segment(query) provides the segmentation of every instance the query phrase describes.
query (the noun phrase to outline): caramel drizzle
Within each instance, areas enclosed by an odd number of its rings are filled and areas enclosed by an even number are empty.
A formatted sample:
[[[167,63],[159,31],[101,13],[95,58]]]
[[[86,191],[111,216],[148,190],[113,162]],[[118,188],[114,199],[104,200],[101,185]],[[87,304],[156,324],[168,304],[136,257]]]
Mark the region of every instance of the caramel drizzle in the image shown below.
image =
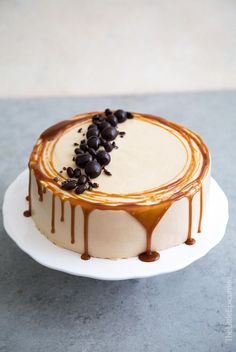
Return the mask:
[[[201,231],[202,220],[203,210],[203,189],[202,184],[201,182],[200,193],[200,213],[199,218],[198,229],[198,233],[202,232]]]
[[[40,180],[36,179],[38,192],[39,197],[39,201],[41,201],[42,203],[43,199],[43,190]]]
[[[123,210],[127,212],[143,225],[146,231],[146,252],[140,254],[139,258],[144,261],[151,261],[159,259],[159,253],[151,251],[152,235],[153,231],[173,202],[187,196],[189,204],[189,213],[188,236],[185,244],[192,244],[196,241],[192,238],[192,198],[200,190],[200,210],[198,232],[201,232],[201,225],[203,209],[203,197],[202,182],[209,168],[210,159],[208,149],[200,138],[192,132],[185,128],[170,122],[162,118],[148,115],[142,115],[134,114],[136,118],[142,119],[155,124],[161,124],[177,131],[188,142],[192,155],[190,165],[184,176],[171,183],[158,188],[145,191],[146,192],[122,195],[108,194],[97,191],[95,194],[100,203],[93,203],[93,199],[94,193],[88,194],[79,198],[73,194],[62,194],[70,202],[71,208],[71,244],[75,242],[74,224],[75,220],[75,206],[79,205],[83,208],[84,222],[84,252],[81,257],[86,260],[90,258],[88,248],[88,227],[89,215],[93,209],[97,208],[104,210],[108,209],[117,210]],[[31,155],[29,166],[34,172],[38,188],[39,200],[43,202],[43,193],[42,186],[40,181],[44,181],[44,191],[48,186],[61,200],[61,221],[64,221],[64,199],[60,197],[63,192],[58,187],[52,180],[55,175],[55,171],[51,165],[53,174],[45,175],[46,169],[42,155],[49,142],[53,140],[58,140],[61,134],[79,122],[85,122],[91,119],[93,113],[75,117],[74,119],[63,121],[51,127],[42,133],[38,142],[35,146]],[[191,181],[181,189],[181,184],[184,184],[185,179],[190,179],[195,167],[195,150],[192,143],[192,139],[195,142],[202,154],[203,162],[200,173],[196,180]],[[30,169],[29,190],[29,210],[24,213],[25,216],[31,216],[31,171]],[[118,196],[121,198],[129,198],[134,200],[130,203],[121,203],[110,199]],[[179,189],[170,196],[168,200],[160,199],[167,193],[175,188]],[[142,198],[147,196],[154,202],[159,204],[152,204],[147,207],[146,200]],[[55,218],[55,209],[52,212],[52,217]],[[55,200],[52,203],[52,208],[55,208]],[[102,198],[102,203],[99,199],[100,195]],[[56,145],[55,141],[52,151]],[[40,160],[43,168],[40,167]]]
[[[75,240],[75,205],[73,204],[71,204],[71,244],[74,244]]]
[[[82,210],[83,210],[84,220],[84,252],[81,256],[81,259],[85,260],[89,260],[90,258],[89,252],[88,249],[88,232],[89,216],[92,211],[91,209],[87,209],[83,207]]]
[[[187,197],[189,205],[189,213],[188,230],[188,236],[186,241],[184,242],[188,245],[193,245],[195,243],[195,239],[192,238],[192,206],[193,196],[191,195]]]
[[[55,196],[53,193],[52,198],[51,213],[51,233],[55,233]]]
[[[60,201],[61,203],[61,214],[60,221],[63,222],[64,222],[64,201],[61,197]]]
[[[142,252],[139,256],[139,259],[143,261],[153,261],[159,259],[159,253],[157,252],[152,251],[152,238],[153,232],[155,228],[158,224],[166,212],[169,208],[171,206],[172,202],[167,202],[160,205],[162,206],[159,205],[155,207],[151,207],[150,209],[146,210],[143,209],[131,210],[127,212],[131,215],[145,228],[146,232],[146,250],[143,254]]]

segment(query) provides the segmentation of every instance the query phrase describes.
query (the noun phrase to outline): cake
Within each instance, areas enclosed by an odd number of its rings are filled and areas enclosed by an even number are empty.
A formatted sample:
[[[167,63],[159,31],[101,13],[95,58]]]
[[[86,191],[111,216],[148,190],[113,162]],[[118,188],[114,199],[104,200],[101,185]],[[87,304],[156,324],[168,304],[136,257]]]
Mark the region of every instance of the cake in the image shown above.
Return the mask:
[[[40,232],[56,245],[78,253],[85,261],[92,257],[114,259],[137,257],[144,262],[152,262],[160,257],[160,251],[182,244],[193,245],[202,231],[207,213],[207,204],[210,181],[210,157],[208,149],[200,137],[188,129],[159,117],[138,113],[131,113],[120,110],[112,111],[106,108],[105,112],[95,112],[77,115],[68,120],[62,121],[44,131],[34,147],[29,160],[29,187],[27,199],[30,207],[23,213],[27,217],[31,216]]]

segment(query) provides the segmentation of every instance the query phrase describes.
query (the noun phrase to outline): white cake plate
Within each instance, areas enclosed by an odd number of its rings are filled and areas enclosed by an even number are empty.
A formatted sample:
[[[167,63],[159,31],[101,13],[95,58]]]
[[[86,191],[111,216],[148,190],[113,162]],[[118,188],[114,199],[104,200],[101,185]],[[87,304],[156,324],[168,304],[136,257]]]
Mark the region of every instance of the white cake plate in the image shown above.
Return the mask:
[[[27,194],[28,180],[28,170],[24,170],[8,188],[5,194],[3,206],[3,211],[4,227],[9,235],[21,249],[29,255],[35,260],[46,267],[75,275],[105,280],[119,280],[150,277],[179,270],[187,266],[203,256],[211,249],[219,243],[224,235],[228,219],[228,202],[225,194],[213,178],[211,180],[211,185],[209,201],[209,212],[204,232],[195,235],[196,244],[192,246],[188,246],[184,244],[160,252],[160,258],[157,262],[147,263],[141,261],[136,257],[128,259],[111,260],[107,259],[92,258],[88,261],[81,260],[79,254],[59,247],[50,242],[46,237],[39,232],[31,218],[27,218],[23,216],[23,211],[27,209],[28,203],[24,198]]]

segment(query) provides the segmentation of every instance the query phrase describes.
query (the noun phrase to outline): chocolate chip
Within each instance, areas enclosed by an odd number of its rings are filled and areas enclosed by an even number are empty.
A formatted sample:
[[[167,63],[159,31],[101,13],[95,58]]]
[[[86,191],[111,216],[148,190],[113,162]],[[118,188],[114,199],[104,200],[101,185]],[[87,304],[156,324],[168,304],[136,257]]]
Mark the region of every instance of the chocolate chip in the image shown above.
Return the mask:
[[[66,167],[63,167],[63,170],[66,170]]]
[[[87,150],[89,154],[91,154],[94,159],[96,156],[96,151],[92,148],[88,148]]]
[[[107,121],[103,121],[102,123],[98,125],[98,126],[100,130],[101,131],[107,127],[110,127],[112,125]]]
[[[73,178],[74,175],[74,171],[72,167],[68,167],[67,170],[67,175],[71,178]]]
[[[127,118],[127,114],[124,110],[118,109],[120,110],[115,111],[114,115],[117,117],[119,123],[120,123],[124,122]]]
[[[78,179],[78,184],[84,184],[88,181],[88,177],[84,175],[81,175]]]
[[[100,144],[100,139],[98,137],[94,136],[91,137],[87,140],[87,144],[89,147],[95,149],[93,150],[97,150],[99,148]]]
[[[81,175],[81,170],[79,168],[75,168],[77,169],[74,169],[74,177],[77,178]]]
[[[88,130],[93,129],[98,129],[97,125],[93,124],[92,124],[88,126]]]
[[[118,147],[115,142],[112,142],[112,145],[114,149],[118,149]]]
[[[103,168],[103,172],[108,176],[112,176],[112,174],[105,168]]]
[[[105,141],[104,145],[103,143],[104,148],[106,151],[107,152],[111,152],[113,149],[113,147],[111,143],[106,141]]]
[[[76,153],[74,154],[82,154],[85,152],[83,150],[79,148],[75,148],[74,152]]]
[[[76,146],[80,145],[77,143],[72,144],[75,146]]]
[[[132,119],[134,117],[132,113],[131,112],[127,112],[126,115],[127,119]]]
[[[82,154],[78,154],[76,157],[76,160],[75,161],[77,166],[84,168],[88,162],[92,161],[92,156],[90,154],[86,153]]]
[[[126,132],[119,132],[120,137],[123,138],[125,136]]]
[[[52,179],[54,180],[52,181],[58,182],[59,181],[58,177],[56,177]]]
[[[103,115],[98,114],[94,114],[96,115],[93,115],[92,120],[96,120],[97,122],[97,118],[98,119]]]
[[[74,180],[67,180],[63,182],[62,181],[61,187],[66,190],[71,190],[75,188],[76,186],[76,181]]]
[[[82,132],[82,128],[81,127],[78,131],[78,133],[81,133]]]
[[[118,120],[116,116],[112,115],[111,115],[107,117],[106,120],[107,121],[114,127],[117,126],[118,122]]]
[[[99,125],[100,123],[104,121],[105,117],[101,115],[97,114],[98,115],[94,115],[92,119],[92,120],[95,125]]]
[[[81,145],[80,143],[80,149],[84,151],[85,153],[87,151],[88,147],[86,143],[82,143]]]
[[[116,129],[117,128],[112,127],[108,127],[102,130],[102,136],[105,140],[110,141],[114,140],[117,137],[118,133]]]
[[[111,160],[111,158],[108,152],[102,150],[98,152],[96,156],[96,158],[100,165],[105,166],[109,164]]]
[[[98,162],[94,160],[95,161],[91,161],[87,163],[85,168],[85,172],[89,177],[93,179],[94,178],[98,177],[101,173],[102,167],[101,169],[101,165]]]
[[[112,111],[108,108],[106,109],[105,110],[105,115],[107,116],[112,115]]]
[[[82,194],[85,190],[85,185],[81,185],[83,184],[79,185],[78,185],[75,190],[75,193],[78,194]]]
[[[88,130],[86,134],[86,137],[89,138],[92,136],[99,136],[99,130],[97,129],[91,128],[93,129]]]
[[[91,187],[94,188],[98,188],[99,186],[99,184],[97,183],[91,183]]]

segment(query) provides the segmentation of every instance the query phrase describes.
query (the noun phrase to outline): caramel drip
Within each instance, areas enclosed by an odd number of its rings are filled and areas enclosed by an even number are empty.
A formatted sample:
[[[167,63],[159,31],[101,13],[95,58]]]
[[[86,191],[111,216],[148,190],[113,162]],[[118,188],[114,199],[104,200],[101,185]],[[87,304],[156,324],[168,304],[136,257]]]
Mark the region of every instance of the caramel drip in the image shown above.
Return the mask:
[[[202,220],[203,208],[203,187],[201,182],[200,193],[200,213],[199,218],[198,229],[198,233],[202,232],[201,231]]]
[[[75,205],[71,204],[71,243],[73,244],[75,241]]]
[[[61,214],[60,221],[63,222],[64,222],[64,200],[62,199],[60,199],[61,205]]]
[[[29,168],[29,175],[28,190],[28,194],[26,198],[26,199],[29,203],[29,205],[28,210],[24,211],[23,215],[26,217],[30,217],[32,213],[31,208],[32,210],[31,197],[31,179],[32,181],[31,172],[32,172],[30,168],[30,165]]]
[[[140,254],[139,254],[138,258],[142,261],[145,262],[152,262],[156,261],[160,258],[160,254],[159,253],[155,251],[150,251],[152,252],[144,252]]]
[[[192,204],[193,196],[191,195],[186,198],[188,198],[189,208],[189,213],[188,230],[188,236],[186,241],[184,242],[188,245],[192,245],[196,242],[195,239],[192,238]]]
[[[51,233],[55,233],[55,196],[53,193],[52,198],[52,203],[51,218]]]
[[[168,202],[155,206],[150,207],[146,209],[140,208],[142,209],[137,209],[126,211],[131,215],[145,228],[146,234],[146,250],[145,252],[140,254],[139,257],[140,260],[149,262],[157,260],[160,256],[158,252],[152,251],[152,235],[155,228],[158,224],[166,212],[169,208],[171,206],[172,202]]]
[[[161,186],[155,189],[151,189],[144,192],[125,194],[109,194],[96,190],[96,192],[86,192],[82,195],[78,196],[72,192],[64,192],[57,183],[53,181],[55,176],[60,176],[54,168],[52,161],[52,157],[55,146],[60,137],[65,131],[80,123],[89,122],[94,114],[100,112],[93,112],[86,114],[76,116],[70,120],[63,121],[49,128],[41,134],[40,138],[33,150],[30,158],[29,167],[34,173],[38,187],[39,200],[43,200],[43,196],[42,185],[50,189],[61,201],[61,221],[64,221],[64,201],[69,201],[71,206],[71,244],[75,241],[74,229],[75,215],[75,207],[78,205],[82,207],[84,215],[84,248],[83,259],[89,259],[88,246],[88,221],[90,212],[95,209],[106,210],[122,210],[127,212],[131,215],[144,226],[146,233],[146,251],[138,257],[145,261],[152,261],[158,259],[159,253],[152,251],[152,234],[154,229],[173,202],[179,200],[184,197],[188,197],[189,209],[189,219],[187,244],[192,244],[196,241],[192,237],[192,198],[200,190],[200,212],[198,230],[201,231],[201,226],[203,207],[202,182],[208,173],[210,162],[210,158],[208,150],[201,138],[186,128],[170,122],[162,118],[148,115],[133,113],[134,117],[161,127],[166,129],[178,138],[182,138],[187,144],[191,153],[190,160],[188,167],[183,175],[172,182]],[[193,177],[198,164],[198,159],[195,144],[198,148],[202,156],[202,164],[197,177]],[[30,175],[29,186],[29,210],[25,212],[24,216],[31,216],[31,177]],[[46,152],[47,158],[43,158]],[[47,157],[51,155],[51,159]]]
[[[88,232],[89,216],[92,210],[91,209],[87,209],[83,207],[82,210],[83,210],[84,218],[84,252],[81,256],[81,259],[85,260],[89,260],[90,258],[90,257],[88,249]]]
[[[41,184],[40,180],[36,179],[38,192],[39,197],[39,201],[41,201],[42,203],[43,199],[43,188]]]

